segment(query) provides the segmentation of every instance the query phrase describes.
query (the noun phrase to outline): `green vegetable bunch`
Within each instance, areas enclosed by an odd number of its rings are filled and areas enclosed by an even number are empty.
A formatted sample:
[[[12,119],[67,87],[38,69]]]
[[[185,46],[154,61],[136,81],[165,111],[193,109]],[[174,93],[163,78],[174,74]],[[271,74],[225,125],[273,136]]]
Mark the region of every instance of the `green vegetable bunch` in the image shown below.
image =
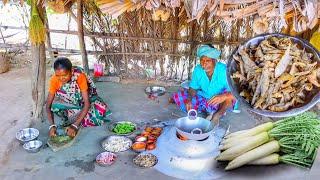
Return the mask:
[[[117,133],[118,134],[125,134],[133,132],[135,130],[135,126],[133,124],[129,123],[120,123],[118,124],[114,127],[113,132]]]
[[[69,141],[73,139],[72,138],[68,136],[56,136],[51,138],[52,142],[57,143],[64,143]]]

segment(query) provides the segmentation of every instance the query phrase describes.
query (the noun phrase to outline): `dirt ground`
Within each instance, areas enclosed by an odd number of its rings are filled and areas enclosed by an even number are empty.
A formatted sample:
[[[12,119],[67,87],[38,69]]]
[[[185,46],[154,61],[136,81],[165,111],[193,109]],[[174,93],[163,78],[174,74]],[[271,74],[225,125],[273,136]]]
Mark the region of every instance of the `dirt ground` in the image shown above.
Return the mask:
[[[1,119],[0,134],[0,152],[1,158],[0,175],[0,179],[67,179],[103,179],[107,178],[114,179],[151,179],[175,179],[159,172],[154,169],[142,169],[135,167],[132,163],[132,158],[135,154],[130,151],[122,153],[119,160],[114,166],[108,167],[100,167],[93,163],[96,155],[102,151],[100,144],[101,139],[111,134],[106,129],[106,125],[99,127],[87,128],[83,129],[77,142],[71,147],[60,152],[53,153],[47,146],[43,147],[39,153],[31,154],[25,152],[15,139],[15,135],[16,131],[22,128],[30,126],[31,122],[31,105],[30,68],[25,68],[15,68],[4,74],[0,74],[0,114]],[[179,113],[178,109],[172,105],[169,107],[165,105],[169,94],[177,89],[176,87],[168,89],[169,93],[155,101],[149,100],[144,93],[145,83],[128,83],[124,84],[114,83],[100,82],[96,83],[100,96],[108,102],[113,113],[111,119],[116,121],[125,120],[130,120],[137,123],[142,121],[163,120],[173,119],[177,117],[172,116],[172,112]],[[229,172],[219,179],[285,179],[318,179],[319,171],[314,169],[306,170],[282,164],[274,166],[256,167],[249,166]],[[236,114],[232,113],[228,115],[226,120],[231,126],[231,131],[249,128],[265,121],[266,119],[253,118],[247,111],[243,110],[240,114]],[[35,122],[31,125],[40,130],[40,134],[39,139],[46,143],[47,138],[48,124],[45,120],[45,122]],[[309,176],[312,171],[315,176]],[[225,171],[220,167],[219,171]],[[319,168],[318,162],[317,169]]]
[[[32,102],[31,95],[30,67],[24,67],[22,68],[13,68],[7,73],[0,74],[0,120],[1,124],[0,129],[0,157],[1,163],[6,162],[8,155],[17,145],[15,141],[15,134],[19,129],[30,126],[31,120]]]

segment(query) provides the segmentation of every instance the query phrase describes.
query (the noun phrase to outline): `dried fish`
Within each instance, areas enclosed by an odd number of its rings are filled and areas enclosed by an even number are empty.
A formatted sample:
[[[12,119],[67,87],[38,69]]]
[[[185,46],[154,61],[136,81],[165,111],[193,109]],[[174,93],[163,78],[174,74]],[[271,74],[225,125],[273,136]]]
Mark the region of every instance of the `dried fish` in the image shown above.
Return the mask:
[[[258,68],[256,64],[252,60],[249,56],[244,49],[240,49],[242,50],[239,50],[239,54],[240,54],[244,63],[244,68],[246,72],[249,72],[250,71]]]
[[[317,70],[313,70],[310,75],[307,76],[309,82],[316,86],[316,87],[320,87],[320,84],[318,80],[317,79]]]
[[[275,77],[277,78],[286,71],[286,70],[292,59],[290,55],[290,49],[291,45],[289,45],[285,53],[282,57],[281,59],[277,65],[275,69]]]
[[[244,97],[254,108],[264,109],[277,112],[285,111],[308,102],[309,98],[319,91],[314,91],[315,88],[320,90],[320,66],[319,62],[314,60],[313,54],[308,52],[296,43],[287,38],[271,37],[262,41],[258,44],[254,46],[240,47],[237,54],[233,57],[236,61],[238,70],[232,74],[232,78],[238,80],[240,91],[240,96]]]

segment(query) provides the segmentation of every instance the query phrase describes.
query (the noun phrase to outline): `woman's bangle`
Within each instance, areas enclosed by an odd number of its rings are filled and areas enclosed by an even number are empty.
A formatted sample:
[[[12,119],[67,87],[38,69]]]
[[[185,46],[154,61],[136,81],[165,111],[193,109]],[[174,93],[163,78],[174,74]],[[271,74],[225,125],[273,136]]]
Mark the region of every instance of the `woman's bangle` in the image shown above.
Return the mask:
[[[78,130],[78,126],[74,124],[71,124],[71,126],[75,128],[77,130]]]
[[[52,127],[58,128],[57,127],[55,124],[53,124],[49,126],[49,130],[51,130]]]

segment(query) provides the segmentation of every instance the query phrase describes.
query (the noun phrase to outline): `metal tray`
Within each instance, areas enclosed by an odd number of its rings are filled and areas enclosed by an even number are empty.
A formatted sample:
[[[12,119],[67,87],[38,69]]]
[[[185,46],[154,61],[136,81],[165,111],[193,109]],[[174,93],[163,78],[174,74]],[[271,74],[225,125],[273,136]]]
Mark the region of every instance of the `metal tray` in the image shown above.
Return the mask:
[[[274,33],[270,34],[263,34],[250,39],[247,41],[243,43],[237,48],[233,51],[229,58],[227,66],[227,80],[232,93],[236,98],[238,100],[249,110],[257,114],[264,116],[271,117],[275,117],[279,118],[284,117],[294,116],[304,112],[310,109],[319,102],[320,102],[320,92],[317,93],[309,102],[302,106],[301,107],[293,108],[283,112],[275,112],[266,110],[256,109],[251,106],[239,93],[240,93],[237,85],[231,77],[231,76],[237,69],[236,70],[237,65],[235,60],[233,59],[233,55],[237,52],[239,47],[249,47],[253,45],[256,45],[262,41],[269,37],[287,37],[293,41],[294,43],[298,43],[301,47],[305,48],[306,51],[313,54],[314,56],[314,60],[316,60],[320,63],[320,53],[308,42],[300,38],[282,34]]]

